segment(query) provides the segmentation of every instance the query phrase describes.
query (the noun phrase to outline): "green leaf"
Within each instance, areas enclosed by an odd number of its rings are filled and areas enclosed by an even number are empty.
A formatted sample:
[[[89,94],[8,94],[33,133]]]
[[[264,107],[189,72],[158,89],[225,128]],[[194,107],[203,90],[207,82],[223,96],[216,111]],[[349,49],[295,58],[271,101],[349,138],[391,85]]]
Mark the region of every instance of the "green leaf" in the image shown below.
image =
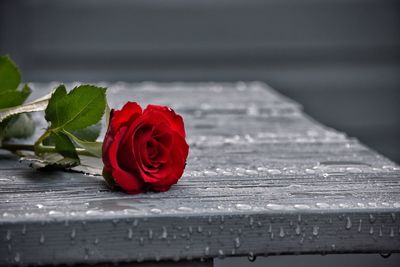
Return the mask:
[[[13,138],[26,138],[30,136],[34,133],[35,129],[35,124],[33,120],[31,118],[29,114],[18,114],[20,115],[13,116],[9,121],[5,122],[5,125],[3,129],[0,129],[1,132],[2,130],[2,136],[4,139]]]
[[[96,157],[101,158],[102,154],[102,142],[95,142],[85,141],[78,138],[72,134],[67,131],[63,131],[63,133],[64,133],[74,141],[79,147],[83,148],[88,152],[92,154],[92,155]]]
[[[0,109],[2,109],[17,106],[22,104],[27,98],[30,95],[31,91],[30,89],[26,84],[21,91],[12,90],[0,91]]]
[[[96,141],[100,134],[101,128],[101,122],[99,122],[95,124],[85,128],[72,131],[71,133],[78,138],[85,141],[89,141],[93,142]]]
[[[61,85],[54,92],[45,111],[45,117],[47,121],[51,122],[51,127],[49,128],[53,131],[58,131],[63,129],[72,130],[83,129],[98,122],[101,118],[104,112],[106,100],[105,97],[105,88],[98,87],[90,85],[83,85],[76,87],[67,94],[65,86]]]
[[[96,141],[100,134],[101,128],[101,122],[99,122],[95,124],[85,128],[72,131],[71,133],[79,139],[84,141],[88,141],[92,142]],[[50,136],[44,140],[43,141],[43,145],[49,146],[50,145],[54,145],[54,139]]]
[[[21,91],[14,91],[10,90],[4,91],[0,91],[0,146],[4,138],[5,139],[13,137],[22,138],[30,136],[34,132],[35,127],[33,122],[29,116],[11,116],[19,113],[11,112],[11,110],[16,108],[11,106],[17,106],[22,104],[31,93],[30,89],[26,84]]]
[[[20,156],[22,161],[28,162],[33,168],[38,169],[44,170],[65,169],[69,169],[79,165],[80,161],[76,159],[72,158],[66,158],[61,155],[57,153],[46,153],[39,156],[35,155],[33,152],[27,151],[18,151],[19,156]]]
[[[79,158],[74,145],[67,135],[66,135],[61,132],[57,132],[59,133],[52,133],[51,135],[55,142],[55,147],[56,151],[66,158],[70,158],[79,160]]]
[[[21,76],[19,71],[17,67],[13,61],[7,56],[1,56],[0,59],[0,92],[2,92],[10,90],[16,90],[21,81]]]
[[[13,107],[2,109],[0,109],[0,122],[1,122],[6,119],[13,115],[30,112],[41,111],[45,110],[48,104],[48,100],[49,100],[52,94],[51,93],[49,94],[44,96],[29,103]]]
[[[65,98],[67,97],[67,93],[66,89],[64,85],[59,85],[55,90],[52,95],[48,102],[47,108],[45,110],[45,118],[46,120],[51,122],[52,126],[56,127],[56,126],[60,124],[60,118],[63,114],[57,114],[59,113],[64,109],[66,108]]]

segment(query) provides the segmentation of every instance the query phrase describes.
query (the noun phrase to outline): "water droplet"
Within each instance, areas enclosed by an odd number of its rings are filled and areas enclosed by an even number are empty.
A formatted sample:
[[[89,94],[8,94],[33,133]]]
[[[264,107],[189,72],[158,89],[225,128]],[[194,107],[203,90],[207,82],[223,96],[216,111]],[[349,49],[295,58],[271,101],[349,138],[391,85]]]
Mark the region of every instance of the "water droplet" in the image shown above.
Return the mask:
[[[236,237],[234,241],[234,244],[235,248],[239,248],[241,244],[240,241],[239,237]]]
[[[156,208],[152,208],[151,210],[150,208],[150,212],[156,214],[160,214],[162,211],[161,210]]]
[[[40,244],[44,244],[45,242],[45,237],[43,233],[41,233],[39,241]]]
[[[193,209],[189,207],[186,207],[182,206],[177,208],[179,209],[177,210],[184,212],[191,212]]]
[[[41,204],[36,204],[36,208],[37,206],[40,210],[41,209],[45,206]]]
[[[93,243],[96,245],[99,243],[99,239],[96,237]]]
[[[258,167],[257,170],[261,172],[267,172],[268,170],[268,168],[264,167]]]
[[[16,253],[14,257],[14,261],[17,263],[21,262],[20,261],[20,254],[18,253]]]
[[[89,216],[95,216],[100,215],[103,213],[97,210],[88,210],[84,213]]]
[[[324,209],[330,208],[330,205],[326,203],[316,203],[316,206],[320,208],[326,208]]]
[[[347,230],[351,229],[352,225],[352,223],[350,217],[346,217],[346,223],[345,227]]]
[[[62,216],[63,214],[63,213],[59,211],[52,210],[48,212],[49,216]]]
[[[369,232],[370,235],[373,235],[374,234],[374,230],[373,226],[371,226]]]
[[[281,174],[281,171],[277,169],[269,169],[267,172],[270,174],[274,175]]]
[[[148,237],[150,241],[153,237],[153,233],[152,229],[149,229],[148,232]]]
[[[202,233],[203,229],[202,230],[202,226],[198,226],[197,228],[197,232],[200,233]]]
[[[281,225],[280,230],[279,236],[282,238],[285,236],[285,232],[282,226]]]
[[[313,234],[315,236],[319,235],[318,234],[319,228],[318,226],[314,226],[313,229],[312,235]]]
[[[380,227],[379,230],[379,237],[382,237],[383,235],[382,231],[382,227]]]
[[[396,220],[396,214],[395,213],[391,213],[391,217],[393,222],[397,221]]]
[[[127,236],[129,240],[132,240],[133,234],[132,228],[128,228],[128,236]]]
[[[284,208],[284,207],[283,205],[275,204],[267,204],[267,206],[266,204],[267,208],[274,210],[280,210]]]
[[[254,262],[256,259],[256,257],[253,252],[250,252],[248,256],[248,260],[251,262]]]
[[[6,240],[9,241],[10,241],[12,237],[11,233],[12,235],[11,230],[7,230],[6,235]]]
[[[299,224],[297,224],[295,230],[296,235],[300,235],[301,233],[301,228]]]
[[[210,252],[210,249],[207,245],[204,250],[204,254],[207,256],[208,256]]]
[[[383,258],[389,258],[391,255],[391,253],[380,253],[380,256]]]
[[[310,209],[310,206],[303,204],[296,204],[295,203],[294,208],[302,210],[306,209]]]
[[[22,228],[21,232],[24,236],[26,233],[26,225],[24,224]]]
[[[76,232],[75,228],[73,228],[70,235],[71,240],[74,240],[76,236]]]
[[[141,237],[139,239],[139,245],[142,246],[144,245],[144,239],[145,238]]]
[[[208,224],[211,224],[212,222],[212,217],[210,215],[208,218]]]
[[[160,239],[165,239],[163,240],[167,239],[168,235],[168,233],[166,227],[162,227],[162,233],[160,237]]]
[[[315,172],[315,170],[310,169],[306,169],[305,172],[309,174],[314,174]]]
[[[390,230],[390,234],[389,235],[390,237],[394,237],[395,236],[393,227],[391,227]]]
[[[237,204],[235,205],[237,209],[242,210],[250,210],[252,207],[250,205],[244,204]]]
[[[86,247],[84,250],[85,252],[84,259],[87,260],[89,259],[89,256],[90,252],[89,248]]]
[[[361,220],[360,218],[358,227],[358,231],[360,234],[362,227],[362,219]]]
[[[254,170],[246,170],[246,174],[251,175],[258,175],[258,172]]]
[[[298,221],[300,224],[302,220],[301,214],[298,214],[297,222]]]
[[[254,104],[250,105],[247,109],[247,114],[250,116],[258,116],[260,113],[259,108],[255,105]]]
[[[249,218],[249,226],[251,226],[252,227],[254,223],[254,219],[251,215]]]
[[[222,259],[226,256],[225,255],[222,249],[219,249],[218,252],[218,256],[221,260]]]

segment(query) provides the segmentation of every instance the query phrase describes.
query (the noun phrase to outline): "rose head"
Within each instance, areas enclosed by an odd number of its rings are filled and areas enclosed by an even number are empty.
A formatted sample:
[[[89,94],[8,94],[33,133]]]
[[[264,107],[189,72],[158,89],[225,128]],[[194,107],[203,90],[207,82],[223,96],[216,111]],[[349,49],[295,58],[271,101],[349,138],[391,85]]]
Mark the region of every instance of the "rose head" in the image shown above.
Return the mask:
[[[103,175],[110,184],[118,186],[127,192],[134,194],[149,191],[166,191],[182,177],[188,154],[189,147],[185,140],[185,131],[182,117],[177,114],[171,109],[167,107],[154,105],[149,105],[142,111],[141,107],[135,102],[127,102],[121,110],[112,110],[110,114],[109,126],[103,143],[102,152],[102,159],[104,164]]]

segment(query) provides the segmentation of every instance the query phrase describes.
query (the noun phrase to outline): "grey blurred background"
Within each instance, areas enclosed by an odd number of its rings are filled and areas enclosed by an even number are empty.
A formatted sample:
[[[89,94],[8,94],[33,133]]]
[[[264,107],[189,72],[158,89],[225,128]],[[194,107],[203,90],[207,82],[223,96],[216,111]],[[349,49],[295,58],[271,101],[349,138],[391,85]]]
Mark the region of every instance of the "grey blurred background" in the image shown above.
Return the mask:
[[[112,0],[0,0],[0,54],[9,53],[22,69],[25,81],[119,81],[141,81],[145,80],[166,81],[218,81],[261,80],[304,105],[306,112],[325,124],[354,136],[395,161],[400,161],[400,1],[386,0],[213,0],[138,0],[134,1]]]
[[[400,161],[400,1],[386,0],[251,0],[138,0],[134,1],[110,0],[0,0],[0,54],[9,54],[22,69],[24,81],[42,82],[54,80],[64,82],[79,80],[85,82],[108,81],[222,81],[255,80],[265,81],[277,90],[303,104],[306,112],[321,122],[358,138],[371,147],[395,161]],[[400,266],[400,255],[395,255],[388,259],[383,259],[377,255],[335,255],[323,257],[319,256],[288,256],[260,258],[252,266],[376,266]],[[216,266],[241,266],[250,264],[245,258],[216,260]]]

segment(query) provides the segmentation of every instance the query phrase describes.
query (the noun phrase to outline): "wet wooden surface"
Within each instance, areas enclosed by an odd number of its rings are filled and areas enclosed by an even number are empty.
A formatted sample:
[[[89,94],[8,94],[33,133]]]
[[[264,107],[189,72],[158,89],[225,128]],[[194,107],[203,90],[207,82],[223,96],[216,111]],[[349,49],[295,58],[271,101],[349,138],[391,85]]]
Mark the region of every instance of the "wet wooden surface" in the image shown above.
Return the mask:
[[[150,103],[169,105],[184,116],[190,153],[184,176],[170,191],[163,193],[150,193],[134,196],[108,190],[101,177],[72,172],[37,172],[5,151],[0,153],[0,265],[9,265],[78,263],[129,262],[197,260],[218,257],[311,253],[315,254],[338,253],[377,253],[400,252],[400,167],[346,135],[322,125],[305,115],[300,105],[284,97],[262,83],[239,83],[166,84],[148,83],[136,84],[118,83],[101,85],[109,87],[108,96],[112,107],[119,107],[128,100],[137,101],[143,105]],[[36,91],[47,92],[54,84],[32,84]]]

